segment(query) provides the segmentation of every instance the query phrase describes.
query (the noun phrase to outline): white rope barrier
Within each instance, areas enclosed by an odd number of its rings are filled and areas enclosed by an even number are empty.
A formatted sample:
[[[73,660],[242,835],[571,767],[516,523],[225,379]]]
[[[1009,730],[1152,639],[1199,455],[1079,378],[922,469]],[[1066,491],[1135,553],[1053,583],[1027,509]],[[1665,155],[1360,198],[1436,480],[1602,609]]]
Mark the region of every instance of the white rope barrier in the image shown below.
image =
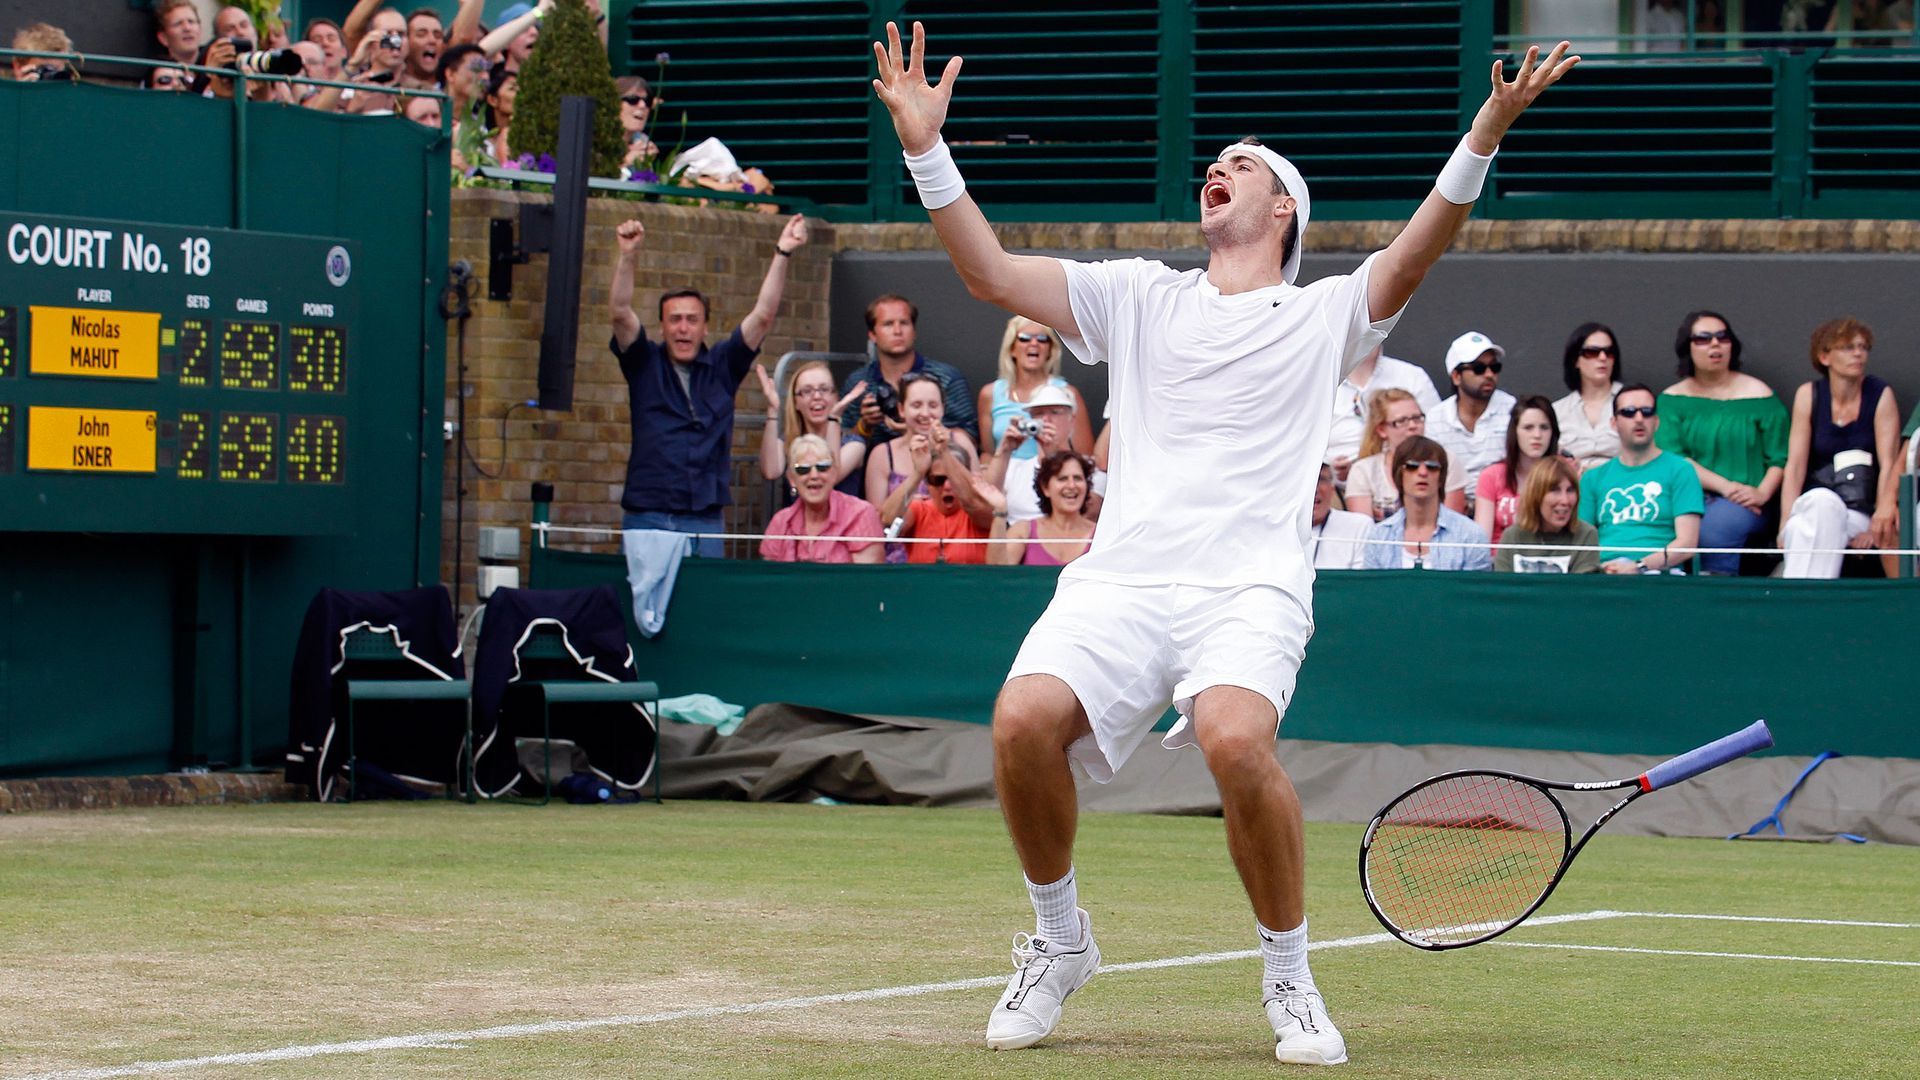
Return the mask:
[[[758,541],[768,539],[823,542],[840,541],[876,543],[954,545],[996,545],[1071,542],[1020,537],[994,538],[959,538],[864,536],[813,536],[790,534],[688,532],[689,539]],[[1678,548],[1664,547],[1533,544],[1480,544],[1452,541],[1420,541],[1416,545],[1427,550],[1446,548],[1491,549],[1509,548],[1516,551],[1561,553],[1591,551],[1650,553],[1671,551],[1687,555],[1734,554],[1787,555],[1784,548]],[[542,547],[547,546],[547,534],[586,536],[609,542],[617,540],[626,530],[604,526],[566,526],[543,522],[530,523]],[[1805,554],[1920,556],[1920,549],[1832,548],[1795,549]],[[1408,545],[1404,540],[1356,538],[1327,541],[1333,543],[1398,547]]]

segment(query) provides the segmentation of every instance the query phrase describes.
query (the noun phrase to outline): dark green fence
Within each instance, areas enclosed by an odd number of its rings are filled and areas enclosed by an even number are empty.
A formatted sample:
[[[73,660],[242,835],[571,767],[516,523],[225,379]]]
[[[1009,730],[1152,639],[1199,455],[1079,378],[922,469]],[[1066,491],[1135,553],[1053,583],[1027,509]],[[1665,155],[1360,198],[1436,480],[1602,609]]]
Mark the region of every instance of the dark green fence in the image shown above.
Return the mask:
[[[1278,143],[1316,185],[1315,216],[1324,219],[1396,218],[1410,213],[1486,94],[1487,61],[1508,51],[1496,36],[1494,0],[1098,0],[1044,6],[1016,0],[639,0],[616,42],[616,64],[666,82],[655,135],[668,146],[681,139],[722,138],[742,162],[760,165],[781,185],[845,220],[912,220],[921,215],[887,118],[870,91],[871,45],[889,19],[928,24],[935,70],[953,53],[968,58],[946,132],[976,197],[999,220],[1175,220],[1194,217],[1198,176],[1221,145],[1251,133]],[[1593,55],[1507,139],[1477,213],[1490,217],[1911,217],[1920,195],[1920,49],[1763,48],[1716,52]]]
[[[1324,573],[1315,587],[1315,633],[1283,731],[1290,737],[1343,742],[1444,743],[1625,753],[1673,753],[1765,717],[1783,753],[1920,757],[1920,737],[1911,721],[1912,680],[1888,648],[1908,639],[1920,583],[1905,581],[1822,582],[1394,571]],[[838,566],[688,559],[682,564],[663,633],[649,640],[632,633],[639,670],[668,696],[705,692],[742,705],[784,701],[848,711],[988,721],[995,696],[1027,630],[1052,597],[1057,571],[1029,567]],[[619,557],[535,549],[531,584],[544,589],[626,583]],[[920,653],[901,654],[902,640],[929,641]]]

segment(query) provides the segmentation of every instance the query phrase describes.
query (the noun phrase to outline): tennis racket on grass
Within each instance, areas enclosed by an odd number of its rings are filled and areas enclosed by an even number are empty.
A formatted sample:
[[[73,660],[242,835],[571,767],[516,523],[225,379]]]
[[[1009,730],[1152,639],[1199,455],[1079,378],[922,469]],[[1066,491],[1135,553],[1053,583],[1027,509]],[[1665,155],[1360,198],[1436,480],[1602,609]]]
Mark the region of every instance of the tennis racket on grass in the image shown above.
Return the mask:
[[[1494,770],[1455,771],[1430,778],[1392,800],[1370,821],[1359,850],[1359,871],[1365,900],[1379,921],[1396,937],[1421,949],[1445,950],[1483,943],[1519,925],[1546,901],[1579,851],[1610,819],[1637,798],[1773,745],[1772,735],[1763,721],[1666,761],[1631,779],[1563,783]],[[1567,813],[1552,791],[1600,791],[1632,788],[1630,793],[1602,814],[1574,842]]]

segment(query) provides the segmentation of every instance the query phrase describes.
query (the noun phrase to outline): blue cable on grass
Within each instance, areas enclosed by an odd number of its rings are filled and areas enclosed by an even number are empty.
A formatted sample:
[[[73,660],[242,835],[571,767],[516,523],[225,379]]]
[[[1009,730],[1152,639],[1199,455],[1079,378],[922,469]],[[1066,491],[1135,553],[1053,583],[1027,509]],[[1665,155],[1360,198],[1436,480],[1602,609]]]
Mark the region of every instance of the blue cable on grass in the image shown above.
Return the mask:
[[[1787,792],[1778,802],[1770,815],[1760,820],[1744,832],[1730,835],[1726,839],[1737,839],[1756,835],[1770,825],[1775,829],[1777,835],[1785,836],[1782,816],[1788,805],[1815,769],[1826,761],[1844,755],[1828,750],[1819,754],[1801,771]],[[1868,842],[1866,838],[1856,834],[1842,832],[1835,835],[1842,839],[1863,844]]]

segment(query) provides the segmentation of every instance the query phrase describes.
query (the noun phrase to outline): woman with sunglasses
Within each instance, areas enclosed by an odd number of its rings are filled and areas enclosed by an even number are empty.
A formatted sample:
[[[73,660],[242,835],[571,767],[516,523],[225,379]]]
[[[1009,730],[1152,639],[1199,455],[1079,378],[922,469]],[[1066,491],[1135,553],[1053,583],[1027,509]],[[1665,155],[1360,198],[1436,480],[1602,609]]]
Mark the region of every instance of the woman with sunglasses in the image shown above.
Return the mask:
[[[1680,381],[1668,387],[1657,399],[1661,423],[1656,435],[1659,447],[1690,459],[1706,494],[1699,541],[1702,548],[1742,548],[1766,526],[1766,508],[1781,488],[1787,459],[1788,411],[1766,383],[1740,371],[1742,346],[1725,317],[1710,310],[1691,311],[1680,325],[1675,344]],[[1739,569],[1739,553],[1701,554],[1702,573],[1733,576]]]
[[[1854,318],[1826,321],[1814,331],[1810,344],[1811,363],[1820,377],[1797,388],[1792,409],[1788,456],[1781,496],[1783,511],[1779,542],[1786,552],[1783,576],[1791,578],[1836,578],[1841,573],[1841,548],[1897,548],[1899,535],[1898,492],[1900,421],[1895,395],[1883,380],[1865,372],[1873,341],[1872,330]],[[1897,557],[1882,554],[1883,571],[1888,578],[1898,576]]]
[[[1411,436],[1400,443],[1390,458],[1402,500],[1401,508],[1371,529],[1363,558],[1363,569],[1491,570],[1487,535],[1474,521],[1442,504],[1442,491],[1448,471],[1448,453],[1441,444],[1424,436]]]
[[[1561,434],[1560,450],[1573,457],[1582,471],[1619,456],[1619,438],[1611,423],[1613,398],[1622,385],[1620,348],[1611,327],[1595,322],[1584,322],[1567,339],[1563,357],[1563,376],[1570,393],[1552,403]]]
[[[1598,544],[1597,528],[1577,517],[1580,472],[1577,464],[1569,457],[1558,455],[1543,458],[1531,472],[1520,491],[1513,525],[1504,531],[1493,559],[1496,572],[1546,573],[1599,573],[1601,566],[1596,548]],[[1560,552],[1564,548],[1585,549]]]
[[[879,514],[868,502],[833,489],[830,477],[836,465],[828,441],[814,434],[802,434],[792,440],[785,456],[792,462],[786,471],[797,500],[774,515],[759,548],[761,557],[768,561],[831,563],[881,563],[883,546],[873,538],[882,535]]]
[[[1374,392],[1369,400],[1367,426],[1360,448],[1360,457],[1349,469],[1345,500],[1347,510],[1368,516],[1376,522],[1386,518],[1400,507],[1400,495],[1391,470],[1392,453],[1407,439],[1425,435],[1425,415],[1415,393],[1397,387],[1387,387]],[[1465,512],[1464,476],[1450,470],[1443,481],[1443,503],[1455,512]]]
[[[857,382],[849,395],[836,400],[832,375],[825,361],[814,360],[796,364],[787,377],[785,394],[778,393],[772,377],[760,362],[753,365],[764,399],[770,404],[761,446],[761,465],[766,480],[778,479],[786,470],[783,440],[789,442],[803,433],[819,437],[830,447],[839,447],[837,462],[829,479],[833,486],[857,498],[863,478],[853,478],[860,466],[864,447],[859,442],[842,443],[840,424],[841,410],[864,394],[865,381]]]
[[[652,105],[649,82],[641,76],[626,76],[615,80],[616,90],[620,100],[620,118],[627,149],[623,164],[631,169],[656,155],[659,149],[647,134]]]
[[[1561,453],[1559,423],[1552,403],[1543,396],[1534,395],[1523,399],[1514,409],[1507,433],[1504,459],[1484,469],[1477,482],[1474,519],[1497,545],[1505,529],[1514,524],[1520,492],[1532,471],[1545,459],[1558,458]]]
[[[1089,457],[1070,450],[1056,450],[1041,459],[1032,484],[1043,516],[1022,522],[1009,522],[1006,513],[995,511],[995,537],[1024,539],[1027,543],[995,545],[988,552],[988,562],[997,565],[1064,566],[1088,551],[1096,522],[1085,513],[1091,491],[1092,462]]]
[[[898,393],[903,431],[867,454],[864,482],[865,498],[879,509],[884,525],[904,517],[913,497],[931,494],[926,483],[930,459],[947,457],[950,443],[964,449],[971,461],[970,435],[944,427],[944,387],[934,376],[911,372],[901,377]],[[888,563],[908,561],[905,545],[890,545],[887,555]]]
[[[1026,407],[1036,390],[1051,384],[1071,394],[1074,400],[1074,423],[1070,444],[1077,452],[1090,453],[1095,442],[1084,398],[1059,375],[1061,350],[1058,335],[1046,325],[1015,315],[1007,321],[1000,348],[997,379],[978,393],[977,414],[980,419],[980,447],[998,447],[1013,417],[1026,415]],[[1032,459],[1038,451],[1033,440],[1025,440],[1011,453],[1015,460]]]

